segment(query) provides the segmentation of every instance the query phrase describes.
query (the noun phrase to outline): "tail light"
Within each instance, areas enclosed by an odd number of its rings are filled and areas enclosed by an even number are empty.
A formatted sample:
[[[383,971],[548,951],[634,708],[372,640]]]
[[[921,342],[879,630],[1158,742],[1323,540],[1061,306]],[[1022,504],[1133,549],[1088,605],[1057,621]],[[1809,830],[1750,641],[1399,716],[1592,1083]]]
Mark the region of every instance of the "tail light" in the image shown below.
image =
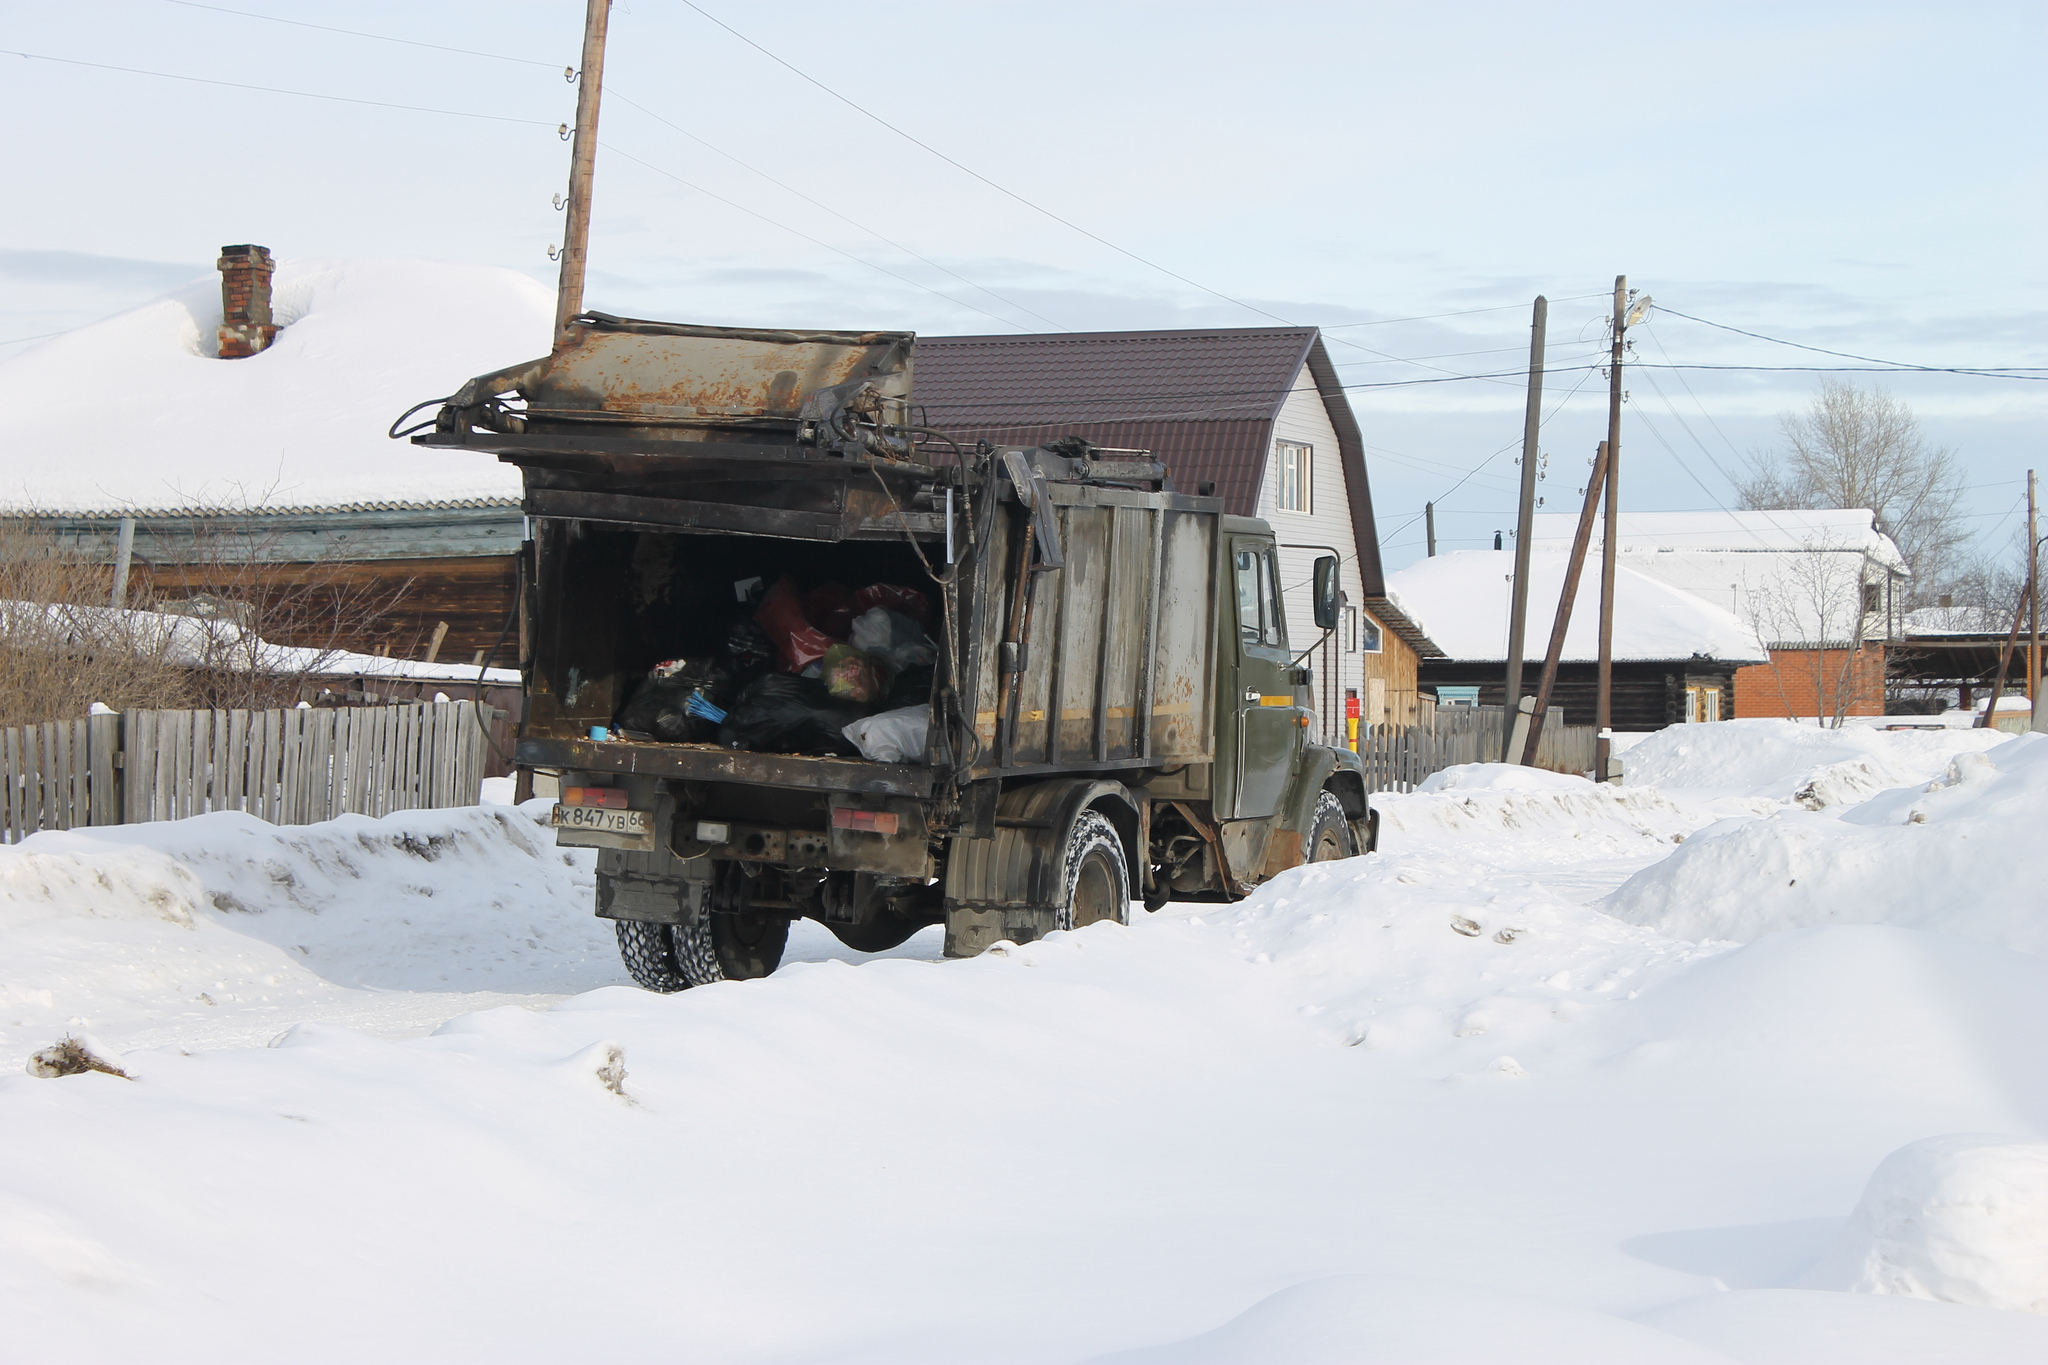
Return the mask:
[[[620,788],[584,787],[563,788],[559,797],[561,804],[572,806],[601,807],[615,809],[627,809],[629,805],[627,792]]]
[[[898,832],[899,820],[896,813],[852,809],[843,807],[832,810],[832,827],[839,829],[893,835]]]

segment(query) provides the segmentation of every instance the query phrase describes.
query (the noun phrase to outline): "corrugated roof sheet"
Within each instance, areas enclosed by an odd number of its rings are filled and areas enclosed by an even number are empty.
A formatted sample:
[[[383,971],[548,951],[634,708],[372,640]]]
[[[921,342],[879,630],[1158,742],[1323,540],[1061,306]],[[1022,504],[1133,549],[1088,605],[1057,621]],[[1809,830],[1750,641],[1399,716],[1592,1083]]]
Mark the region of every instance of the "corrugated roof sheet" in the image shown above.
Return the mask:
[[[1298,375],[1315,328],[1267,328],[918,338],[914,366],[914,395],[933,425],[987,427],[1116,422],[1210,422],[1272,419]]]

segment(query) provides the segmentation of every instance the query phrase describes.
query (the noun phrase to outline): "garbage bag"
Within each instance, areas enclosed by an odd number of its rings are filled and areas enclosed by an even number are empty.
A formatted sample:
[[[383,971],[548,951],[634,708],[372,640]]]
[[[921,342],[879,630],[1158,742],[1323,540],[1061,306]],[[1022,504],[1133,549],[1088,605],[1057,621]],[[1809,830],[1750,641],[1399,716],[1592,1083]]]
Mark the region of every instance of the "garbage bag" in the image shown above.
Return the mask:
[[[820,628],[842,640],[849,638],[851,623],[857,617],[878,606],[903,613],[922,626],[928,625],[931,618],[930,600],[923,592],[906,586],[890,584],[874,584],[855,592],[828,616],[816,621]]]
[[[788,673],[798,673],[811,663],[820,659],[836,640],[810,623],[792,577],[782,576],[766,593],[754,617],[774,646],[780,666]]]
[[[935,674],[935,668],[929,664],[910,668],[898,673],[891,684],[884,701],[885,708],[894,709],[928,703],[933,693]]]
[[[718,741],[728,747],[766,752],[852,755],[859,751],[843,733],[844,727],[861,718],[864,708],[831,697],[820,682],[781,673],[768,673],[742,686],[717,734]]]
[[[719,680],[730,690],[715,699],[722,702],[727,700],[740,686],[767,671],[774,659],[774,646],[766,632],[756,620],[743,618],[733,624],[723,645],[714,657],[714,666],[722,676]]]
[[[851,623],[850,639],[853,646],[880,659],[895,671],[932,663],[936,656],[936,647],[916,620],[905,614],[885,607],[873,607]]]
[[[875,658],[849,645],[833,644],[821,659],[821,679],[827,692],[836,699],[867,708],[880,701],[885,693],[887,672]]]
[[[854,722],[844,727],[844,734],[858,749],[862,756],[873,761],[894,763],[923,762],[926,757],[931,711],[929,704],[882,712]]]
[[[704,713],[706,705],[716,711],[723,694],[729,693],[713,660],[680,658],[659,663],[636,686],[614,721],[619,729],[646,734],[666,742],[703,742],[709,740],[716,727]],[[693,707],[692,697],[700,699]]]

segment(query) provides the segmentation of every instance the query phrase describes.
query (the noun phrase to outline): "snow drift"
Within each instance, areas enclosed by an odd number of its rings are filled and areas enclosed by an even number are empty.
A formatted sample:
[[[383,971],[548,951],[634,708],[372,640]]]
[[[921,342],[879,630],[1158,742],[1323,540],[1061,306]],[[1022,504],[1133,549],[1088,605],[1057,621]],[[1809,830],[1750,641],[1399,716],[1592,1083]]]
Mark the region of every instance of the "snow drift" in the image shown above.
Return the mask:
[[[2042,837],[2042,814],[2048,810],[2048,736],[2000,737],[1994,748],[1964,750],[1948,762],[1945,775],[1923,786],[1892,788],[1856,803],[1815,810],[1791,807],[1754,820],[1732,820],[1705,830],[1665,860],[1634,875],[1599,906],[1618,918],[1684,939],[1750,941],[1761,935],[1802,926],[1833,924],[1886,924],[1938,932],[2048,957],[2048,915],[2043,915],[2044,887],[2048,887],[2048,840]]]
[[[1957,754],[1994,748],[2008,737],[1993,731],[1881,731],[1859,726],[1831,730],[1778,719],[1747,719],[1704,725],[1675,725],[1642,738],[1625,750],[1625,785],[1672,792],[1683,790],[1700,796],[1729,795],[1798,802],[1811,808],[1865,799],[1884,789],[1937,778]]]
[[[1809,1287],[1906,1296],[2048,1315],[2048,1142],[2028,1142],[1994,1135],[1954,1134],[1920,1140],[1893,1153],[1877,1168],[1835,1246],[1804,1281]]]

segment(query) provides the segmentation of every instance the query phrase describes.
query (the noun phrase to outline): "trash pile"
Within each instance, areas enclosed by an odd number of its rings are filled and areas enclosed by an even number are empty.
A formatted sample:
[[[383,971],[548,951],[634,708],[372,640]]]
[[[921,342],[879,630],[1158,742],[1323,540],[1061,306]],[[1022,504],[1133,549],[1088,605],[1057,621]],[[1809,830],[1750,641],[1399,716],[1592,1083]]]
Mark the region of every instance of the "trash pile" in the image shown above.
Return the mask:
[[[765,589],[760,578],[734,584],[741,612],[718,651],[708,656],[661,661],[639,682],[616,717],[615,731],[623,738],[709,744],[763,752],[864,757],[882,762],[916,762],[924,760],[937,646],[927,632],[932,606],[925,592],[894,584],[874,584],[855,591],[833,581],[803,592],[787,574]]]

